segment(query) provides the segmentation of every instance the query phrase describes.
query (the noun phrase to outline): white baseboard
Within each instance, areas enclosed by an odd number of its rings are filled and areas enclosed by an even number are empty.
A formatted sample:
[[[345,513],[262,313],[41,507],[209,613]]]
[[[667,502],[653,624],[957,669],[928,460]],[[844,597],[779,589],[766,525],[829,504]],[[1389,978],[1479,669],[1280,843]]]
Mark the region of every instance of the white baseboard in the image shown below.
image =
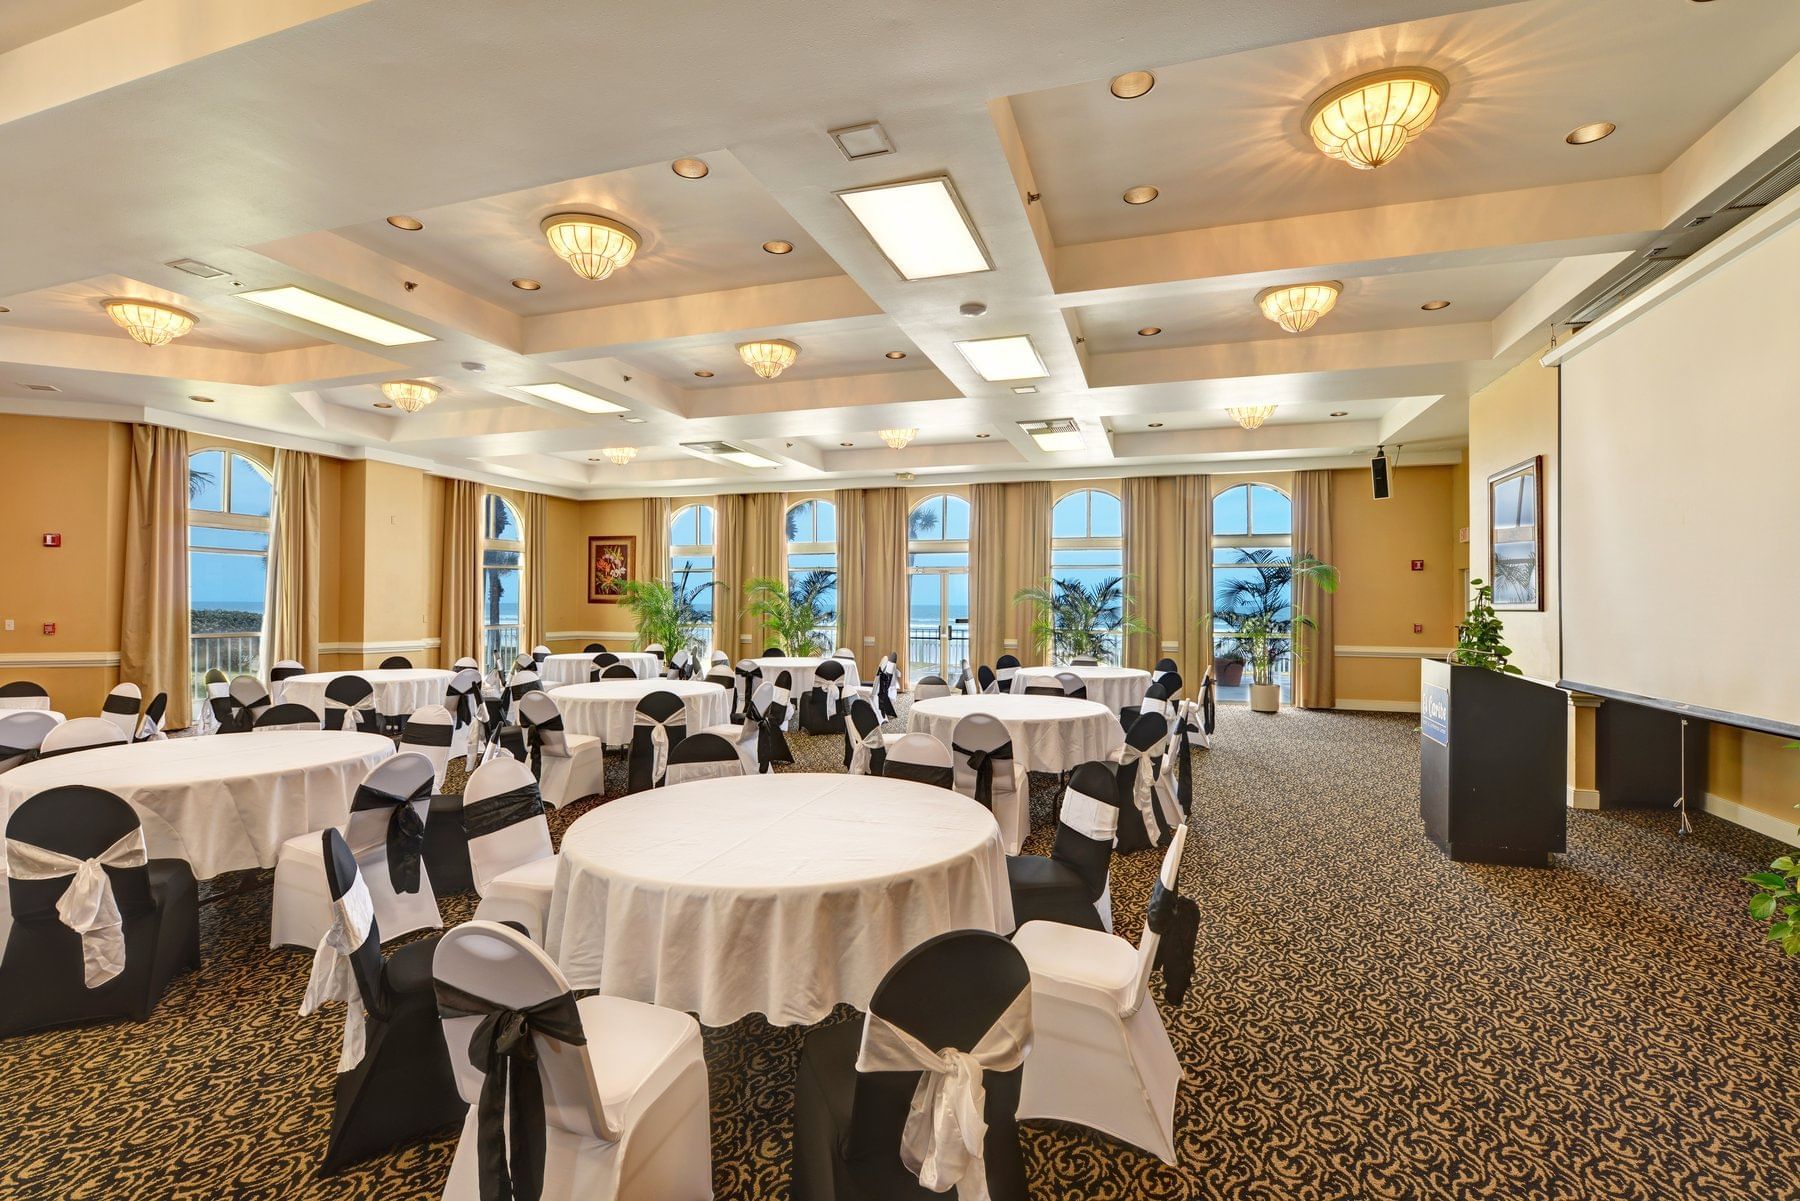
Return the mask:
[[[64,668],[117,667],[121,661],[120,651],[115,650],[97,651],[51,652],[21,652],[0,654],[0,669],[27,668]]]
[[[1707,791],[1704,800],[1705,812],[1752,830],[1789,845],[1800,846],[1800,832],[1796,829],[1800,822],[1800,809],[1790,815],[1771,815]]]
[[[1338,710],[1378,712],[1419,713],[1421,707],[1419,701],[1406,701],[1371,699],[1339,698],[1333,707]]]
[[[1569,786],[1567,803],[1569,808],[1583,810],[1597,810],[1601,808],[1599,793],[1596,789],[1579,788],[1574,786]]]

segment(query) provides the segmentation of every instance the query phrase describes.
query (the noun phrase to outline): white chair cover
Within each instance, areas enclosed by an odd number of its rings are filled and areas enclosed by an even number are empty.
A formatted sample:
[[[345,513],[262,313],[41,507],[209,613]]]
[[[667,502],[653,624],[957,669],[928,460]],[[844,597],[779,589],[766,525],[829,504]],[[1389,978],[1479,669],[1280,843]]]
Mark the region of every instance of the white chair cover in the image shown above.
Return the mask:
[[[368,938],[374,914],[372,899],[359,871],[351,887],[332,906],[332,924],[317,946],[306,991],[299,1012],[308,1017],[328,1001],[344,1001],[347,1006],[345,1029],[337,1072],[342,1073],[356,1066],[364,1056],[366,1039],[366,1015],[352,966],[352,955]]]

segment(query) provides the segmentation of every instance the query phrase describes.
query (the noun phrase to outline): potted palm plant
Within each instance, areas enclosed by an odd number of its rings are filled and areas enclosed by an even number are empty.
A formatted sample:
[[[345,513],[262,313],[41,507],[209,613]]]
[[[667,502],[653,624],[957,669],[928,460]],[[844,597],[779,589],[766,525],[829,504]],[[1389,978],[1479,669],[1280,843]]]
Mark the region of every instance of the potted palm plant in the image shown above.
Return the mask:
[[[1125,590],[1126,577],[1112,576],[1091,584],[1076,578],[1047,578],[1042,585],[1018,590],[1013,599],[1015,605],[1030,605],[1034,614],[1029,633],[1034,646],[1050,660],[1065,662],[1078,656],[1090,656],[1102,663],[1113,664],[1126,636],[1151,632],[1146,624],[1130,614],[1131,599]]]
[[[758,619],[766,641],[780,646],[791,656],[808,657],[824,653],[829,648],[821,644],[830,638],[823,628],[833,626],[837,613],[828,601],[836,586],[836,571],[816,569],[794,575],[786,586],[772,577],[754,577],[745,585],[746,605],[742,615]]]
[[[670,580],[627,580],[621,586],[619,604],[633,615],[635,647],[640,650],[654,644],[662,646],[670,659],[683,648],[699,656],[706,650],[698,633],[708,622],[709,616],[702,606],[703,600],[715,585],[711,583],[691,583],[689,571],[683,569]]]
[[[1219,652],[1219,663],[1237,662],[1239,678],[1244,664],[1251,668],[1250,707],[1255,712],[1276,713],[1280,707],[1280,686],[1276,677],[1281,664],[1301,660],[1305,649],[1297,644],[1297,632],[1318,628],[1312,618],[1292,606],[1293,585],[1298,582],[1311,582],[1326,592],[1336,592],[1339,580],[1337,569],[1307,554],[1292,562],[1281,557],[1282,552],[1272,548],[1239,549],[1239,565],[1253,570],[1233,573],[1217,590],[1217,620],[1224,623],[1231,634]]]

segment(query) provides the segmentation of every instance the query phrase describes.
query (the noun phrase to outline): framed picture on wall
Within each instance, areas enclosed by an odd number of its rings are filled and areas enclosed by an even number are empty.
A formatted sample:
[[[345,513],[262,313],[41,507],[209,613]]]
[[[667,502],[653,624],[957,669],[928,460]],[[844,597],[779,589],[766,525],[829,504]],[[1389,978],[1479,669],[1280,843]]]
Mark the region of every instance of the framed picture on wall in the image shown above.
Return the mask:
[[[590,536],[588,540],[588,599],[590,603],[619,603],[624,583],[633,577],[635,570],[636,536]]]
[[[1490,580],[1496,610],[1543,610],[1542,456],[1536,456],[1489,477],[1490,519]]]

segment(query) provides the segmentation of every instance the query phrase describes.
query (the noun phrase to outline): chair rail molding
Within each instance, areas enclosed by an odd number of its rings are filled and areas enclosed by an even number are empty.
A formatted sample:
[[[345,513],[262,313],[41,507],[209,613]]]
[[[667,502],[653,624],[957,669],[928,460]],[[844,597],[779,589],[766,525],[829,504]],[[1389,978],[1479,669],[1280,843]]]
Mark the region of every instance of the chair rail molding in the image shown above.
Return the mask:
[[[121,656],[118,650],[47,652],[17,652],[0,654],[0,668],[25,668],[29,667],[56,668],[114,667],[120,666]]]

